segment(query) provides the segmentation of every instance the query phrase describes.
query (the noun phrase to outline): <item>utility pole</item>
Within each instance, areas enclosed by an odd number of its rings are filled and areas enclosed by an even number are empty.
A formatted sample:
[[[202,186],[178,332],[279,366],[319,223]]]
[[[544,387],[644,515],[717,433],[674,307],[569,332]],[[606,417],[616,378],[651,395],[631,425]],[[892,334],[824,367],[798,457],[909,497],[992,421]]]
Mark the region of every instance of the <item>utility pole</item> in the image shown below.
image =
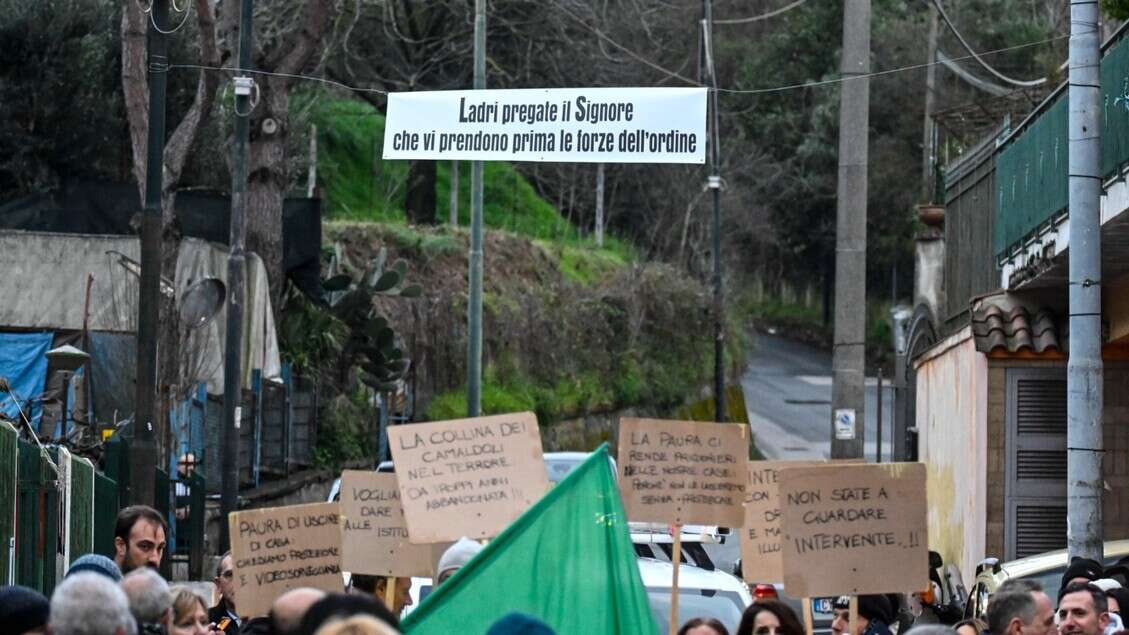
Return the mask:
[[[715,62],[712,44],[712,0],[703,0],[703,42],[705,69],[708,74],[710,87],[711,133],[709,142],[711,167],[708,184],[713,200],[713,288],[714,382],[715,422],[726,422],[726,405],[724,363],[724,305],[722,260],[721,256],[720,167],[718,94]]]
[[[249,116],[252,109],[251,95],[255,81],[245,72],[251,65],[251,47],[253,0],[242,0],[239,33],[238,66],[241,71],[235,78],[235,125],[234,129],[232,203],[227,280],[228,289],[224,368],[224,419],[222,435],[221,482],[221,523],[220,552],[230,549],[227,519],[229,514],[238,510],[239,466],[239,428],[241,413],[243,326],[246,260],[244,250],[248,171]]]
[[[928,9],[930,13],[930,28],[927,45],[926,72],[926,82],[923,129],[922,184],[921,202],[925,203],[934,202],[941,203],[941,201],[933,201],[934,191],[934,157],[935,149],[934,144],[935,136],[932,115],[935,103],[936,59],[937,44],[939,25],[939,17],[936,8],[932,3],[928,3]]]
[[[452,227],[458,227],[459,182],[459,161],[455,160],[450,162],[450,186],[449,209],[449,222]]]
[[[862,458],[864,449],[865,387],[866,245],[870,29],[871,0],[844,0],[844,13],[840,123],[837,210],[834,341],[832,381],[831,459]]]
[[[1080,556],[1103,561],[1102,468],[1103,438],[1103,378],[1101,313],[1100,170],[1100,20],[1097,0],[1071,3],[1071,33],[1069,43],[1068,193],[1069,225],[1069,351],[1067,379],[1067,448],[1068,551],[1070,556]]]
[[[605,177],[605,163],[597,163],[596,190],[595,225],[594,229],[596,246],[602,249],[604,242],[604,199]]]
[[[467,395],[468,417],[478,417],[481,412],[483,260],[483,161],[473,161],[471,179],[471,244],[469,256],[469,273]],[[485,0],[475,0],[474,43],[474,90],[485,90],[485,67],[486,21]]]
[[[160,295],[163,170],[163,153],[165,144],[166,92],[168,63],[166,34],[160,30],[168,27],[168,0],[154,0],[148,28],[147,54],[148,60],[149,113],[147,136],[147,161],[141,233],[141,270],[138,309],[138,326],[136,352],[137,372],[132,446],[130,454],[129,469],[130,503],[154,505],[155,481],[156,450],[154,438],[155,398],[158,372],[157,367],[159,311],[162,300]]]

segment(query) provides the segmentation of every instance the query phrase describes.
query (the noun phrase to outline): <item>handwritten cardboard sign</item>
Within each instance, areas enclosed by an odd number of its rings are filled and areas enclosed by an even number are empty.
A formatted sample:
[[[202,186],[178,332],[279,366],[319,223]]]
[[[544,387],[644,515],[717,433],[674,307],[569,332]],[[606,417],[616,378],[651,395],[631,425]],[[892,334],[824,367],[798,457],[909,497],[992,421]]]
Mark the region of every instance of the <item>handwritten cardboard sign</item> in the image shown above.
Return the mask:
[[[353,573],[402,577],[431,575],[431,549],[426,545],[413,545],[409,541],[395,474],[366,471],[345,470],[341,476],[342,546],[342,568]]]
[[[750,461],[749,466],[749,485],[745,500],[745,523],[740,532],[740,545],[743,578],[751,583],[777,583],[783,580],[781,517],[779,498],[779,471],[787,467],[803,467],[828,465],[828,461],[808,460],[786,461]],[[862,464],[862,459],[841,459],[833,462]]]
[[[740,533],[740,546],[743,579],[751,583],[774,583],[783,580],[779,493],[779,471],[787,466],[806,465],[819,465],[819,461],[753,461],[748,464],[749,484],[745,499],[745,522]]]
[[[748,441],[746,425],[625,418],[620,421],[618,461],[621,493],[628,517],[630,521],[713,525],[740,528],[744,523],[743,504],[747,487]]]
[[[814,467],[786,467],[779,471],[779,482],[783,544],[784,585],[789,596],[798,597],[904,592],[925,588],[928,580],[926,477],[925,465],[918,463],[891,463],[887,464],[836,464]]]
[[[411,543],[431,543],[456,540],[463,536],[479,539],[495,536],[544,494],[549,488],[536,416],[532,413],[523,413],[390,427],[388,432],[402,504]]]
[[[338,503],[318,503],[234,512],[228,516],[239,613],[247,617],[267,615],[273,601],[284,592],[299,587],[310,587],[339,592],[343,590],[341,570],[341,538]]]

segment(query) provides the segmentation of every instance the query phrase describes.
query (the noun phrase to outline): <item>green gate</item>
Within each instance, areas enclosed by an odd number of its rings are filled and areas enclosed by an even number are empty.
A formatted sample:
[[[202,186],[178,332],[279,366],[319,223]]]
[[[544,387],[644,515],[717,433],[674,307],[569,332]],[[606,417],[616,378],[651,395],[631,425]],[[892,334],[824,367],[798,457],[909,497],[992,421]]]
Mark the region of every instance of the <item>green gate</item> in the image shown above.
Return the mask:
[[[69,523],[68,534],[69,546],[67,567],[75,558],[93,551],[94,505],[94,488],[95,472],[93,464],[87,459],[71,455],[70,468],[70,483],[68,517]]]
[[[95,473],[94,478],[93,538],[92,551],[111,558],[115,557],[114,540],[114,533],[119,506],[118,499],[118,486],[115,480],[101,473]]]
[[[56,582],[56,569],[60,552],[59,536],[60,500],[58,488],[58,475],[51,461],[39,446],[20,439],[17,443],[19,461],[16,545],[17,563],[16,582],[50,596]]]
[[[6,584],[15,584],[14,558],[16,535],[16,486],[18,479],[18,431],[5,421],[0,421],[0,542],[0,579]]]

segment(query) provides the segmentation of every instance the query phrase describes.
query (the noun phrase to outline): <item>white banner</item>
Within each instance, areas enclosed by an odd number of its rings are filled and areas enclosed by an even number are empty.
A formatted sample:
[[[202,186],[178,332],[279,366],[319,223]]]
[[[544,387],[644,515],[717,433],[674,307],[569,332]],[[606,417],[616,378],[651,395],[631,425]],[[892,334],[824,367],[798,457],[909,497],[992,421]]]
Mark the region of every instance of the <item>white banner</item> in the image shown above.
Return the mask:
[[[706,88],[589,88],[414,92],[389,94],[384,138],[383,159],[396,159],[633,163],[705,163],[707,96]]]

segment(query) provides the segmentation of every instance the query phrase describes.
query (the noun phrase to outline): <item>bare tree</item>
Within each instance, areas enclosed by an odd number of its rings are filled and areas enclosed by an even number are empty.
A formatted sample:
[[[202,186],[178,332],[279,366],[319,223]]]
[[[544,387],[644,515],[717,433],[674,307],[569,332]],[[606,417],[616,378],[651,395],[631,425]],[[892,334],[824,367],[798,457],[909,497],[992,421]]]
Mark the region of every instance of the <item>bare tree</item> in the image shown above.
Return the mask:
[[[121,76],[132,150],[132,171],[138,185],[140,202],[144,202],[147,171],[147,140],[149,121],[149,103],[147,33],[152,14],[152,3],[146,12],[136,0],[124,0],[121,28],[122,64]],[[185,114],[167,138],[163,153],[163,172],[161,197],[162,275],[171,280],[175,279],[176,256],[179,239],[174,230],[174,210],[175,196],[187,158],[211,110],[220,78],[213,73],[201,72],[193,99]],[[195,30],[201,65],[218,66],[220,58],[216,39],[215,0],[195,0],[192,6],[185,6],[184,11],[195,10]],[[161,302],[159,345],[164,360],[177,360],[178,343],[175,308],[172,302]],[[160,383],[164,385],[181,383],[177,363],[165,363],[158,370]],[[160,29],[171,30],[171,25],[156,25]]]
[[[273,307],[279,308],[283,285],[282,218],[283,202],[291,182],[287,160],[287,143],[290,132],[290,93],[297,76],[308,70],[323,47],[323,39],[338,11],[335,0],[309,0],[299,3],[277,0],[257,3],[254,21],[253,53],[252,57],[257,99],[250,117],[250,164],[248,172],[247,247],[261,257],[267,270]],[[238,2],[229,2],[220,16],[220,32],[224,59],[236,60],[239,26]]]

